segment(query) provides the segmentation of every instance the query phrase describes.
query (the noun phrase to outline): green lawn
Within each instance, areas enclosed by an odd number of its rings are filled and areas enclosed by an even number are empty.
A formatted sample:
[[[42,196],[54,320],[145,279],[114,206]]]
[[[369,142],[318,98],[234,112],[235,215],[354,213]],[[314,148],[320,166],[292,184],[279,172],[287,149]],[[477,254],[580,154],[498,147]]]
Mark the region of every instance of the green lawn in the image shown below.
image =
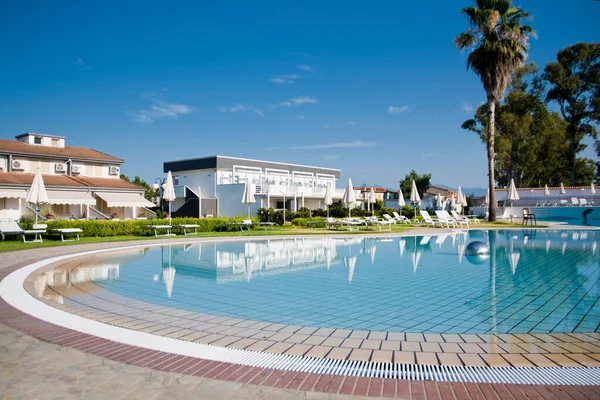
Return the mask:
[[[337,230],[328,230],[324,228],[309,228],[291,227],[287,226],[285,227],[275,227],[271,229],[265,230],[259,228],[254,230],[248,231],[208,232],[201,232],[196,235],[185,236],[181,235],[155,238],[154,236],[124,236],[102,237],[81,237],[81,241],[62,242],[59,240],[53,240],[45,238],[43,243],[24,243],[19,240],[8,240],[0,242],[0,252],[4,252],[44,247],[63,246],[90,243],[119,242],[126,241],[181,238],[212,237],[263,236],[267,235],[272,236],[329,234],[333,235],[338,234],[371,234],[390,233],[386,229],[381,232],[377,229],[361,229],[357,231]],[[496,222],[494,223],[484,223],[472,225],[473,228],[509,228],[511,227],[522,228],[526,227],[520,224],[513,224],[502,222]],[[404,232],[409,231],[415,228],[414,226],[401,224],[402,225],[392,225],[392,232]],[[542,225],[537,228],[544,228]]]

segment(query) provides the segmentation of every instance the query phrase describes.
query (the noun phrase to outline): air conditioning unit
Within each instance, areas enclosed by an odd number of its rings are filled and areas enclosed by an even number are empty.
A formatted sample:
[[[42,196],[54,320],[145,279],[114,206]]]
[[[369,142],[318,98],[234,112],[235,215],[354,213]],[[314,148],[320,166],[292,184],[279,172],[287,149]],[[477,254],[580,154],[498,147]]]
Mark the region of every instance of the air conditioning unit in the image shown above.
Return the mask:
[[[5,171],[6,169],[7,160],[4,158],[0,158],[0,171]]]
[[[119,175],[120,173],[120,167],[116,166],[110,166],[109,169],[109,174],[112,175]]]
[[[72,165],[71,168],[71,172],[73,175],[77,175],[82,173],[84,168],[83,165]]]
[[[27,161],[19,160],[13,160],[11,166],[13,171],[14,170],[25,170],[27,166]]]
[[[55,164],[55,172],[65,172],[67,171],[67,167],[66,164],[62,163],[59,163]]]

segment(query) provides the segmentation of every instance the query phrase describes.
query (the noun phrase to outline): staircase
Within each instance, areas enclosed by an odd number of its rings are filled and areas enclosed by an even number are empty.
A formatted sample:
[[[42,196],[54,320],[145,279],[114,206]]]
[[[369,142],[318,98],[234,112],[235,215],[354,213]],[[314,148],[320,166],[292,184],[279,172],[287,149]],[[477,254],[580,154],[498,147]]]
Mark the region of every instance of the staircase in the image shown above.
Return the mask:
[[[200,218],[199,203],[199,197],[192,189],[185,185],[185,203],[179,208],[175,211],[172,211],[172,217],[179,217]]]

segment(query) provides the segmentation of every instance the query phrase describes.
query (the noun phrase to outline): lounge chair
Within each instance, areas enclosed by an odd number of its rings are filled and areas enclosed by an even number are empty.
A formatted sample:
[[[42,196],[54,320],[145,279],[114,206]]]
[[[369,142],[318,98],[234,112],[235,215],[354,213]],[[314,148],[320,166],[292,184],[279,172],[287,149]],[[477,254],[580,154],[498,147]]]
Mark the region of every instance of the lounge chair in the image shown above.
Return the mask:
[[[572,197],[571,200],[571,204],[569,205],[574,206],[578,206],[580,205],[579,200],[577,197]]]
[[[24,230],[20,227],[19,223],[15,220],[9,220],[5,219],[0,221],[0,234],[3,240],[5,240],[5,237],[9,235],[22,235],[23,241],[24,243],[37,242],[43,242],[42,234],[46,232],[47,225],[41,224],[34,224],[32,230]],[[28,241],[25,237],[33,235],[34,239]]]
[[[57,233],[60,235],[61,239],[62,242],[75,241],[75,240],[79,241],[80,240],[80,236],[79,234],[83,232],[82,229],[78,228],[54,228],[56,229],[52,229],[52,231]],[[67,234],[74,234],[76,235],[76,239],[65,239],[65,235],[69,235]]]
[[[430,226],[435,227],[438,225],[443,227],[443,223],[432,218],[427,211],[421,210],[420,209],[420,214],[422,218],[422,222],[424,222],[427,226],[432,225]]]
[[[435,213],[438,221],[443,224],[447,224],[446,225],[449,229],[451,224],[453,226],[452,227],[456,228],[456,223],[455,219],[446,214],[441,210],[436,210]]]
[[[365,225],[370,226],[377,226],[379,229],[379,231],[383,230],[380,228],[383,226],[387,226],[391,232],[391,227],[392,221],[382,220],[380,220],[375,217],[366,217],[365,220]]]
[[[566,199],[562,199],[559,201],[559,205],[562,206],[568,206],[569,204],[567,200]]]
[[[383,219],[384,217],[386,221],[390,221],[391,223],[396,224],[397,222],[397,220],[393,218],[388,214],[383,214]]]
[[[580,198],[579,200],[579,204],[582,206],[586,206],[590,205],[585,198]]]
[[[452,215],[456,222],[460,224],[461,226],[466,223],[467,227],[469,227],[471,221],[468,217],[464,216],[462,216],[455,211],[451,211]],[[446,213],[447,213],[447,211],[443,211]]]
[[[405,216],[399,214],[398,212],[394,211],[392,213],[397,222],[408,224],[410,223],[410,220]]]

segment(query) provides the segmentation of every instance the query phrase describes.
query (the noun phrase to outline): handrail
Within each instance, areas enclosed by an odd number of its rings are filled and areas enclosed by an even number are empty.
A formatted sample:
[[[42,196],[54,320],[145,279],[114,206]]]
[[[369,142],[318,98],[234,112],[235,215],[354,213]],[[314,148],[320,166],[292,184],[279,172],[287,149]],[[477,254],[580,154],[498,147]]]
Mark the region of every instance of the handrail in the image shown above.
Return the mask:
[[[33,212],[35,213],[33,214],[37,214],[37,211],[28,204],[26,204],[26,208]],[[38,218],[43,220],[46,221],[48,220],[48,218],[40,214],[38,214]]]
[[[92,211],[94,212],[103,218],[109,221],[110,217],[104,214],[95,208],[91,206],[89,206],[90,211]],[[89,214],[88,217],[89,219]]]
[[[145,207],[140,207],[149,213],[153,215],[154,218],[158,217],[157,216],[156,212],[153,211]]]

